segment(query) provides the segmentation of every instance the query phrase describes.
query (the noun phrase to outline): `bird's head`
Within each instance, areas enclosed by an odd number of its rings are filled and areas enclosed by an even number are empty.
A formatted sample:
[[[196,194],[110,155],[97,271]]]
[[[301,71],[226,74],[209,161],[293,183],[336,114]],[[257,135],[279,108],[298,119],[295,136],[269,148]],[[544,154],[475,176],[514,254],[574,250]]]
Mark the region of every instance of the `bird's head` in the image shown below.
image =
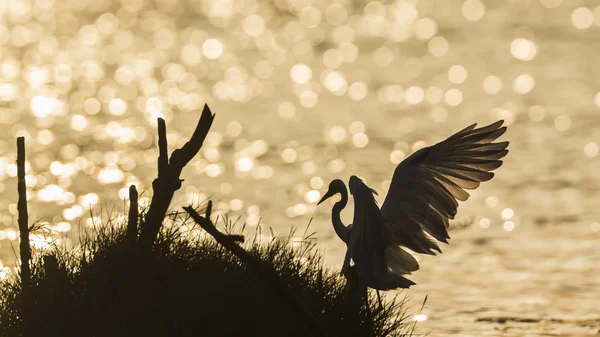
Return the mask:
[[[318,205],[320,204],[329,198],[338,193],[342,193],[342,191],[345,191],[346,187],[343,181],[339,179],[334,179],[334,180],[330,182],[328,189],[328,190],[323,196],[317,204]]]
[[[359,184],[360,185],[364,185],[364,183],[361,179],[354,175],[352,175],[349,180],[349,189],[351,194],[354,196],[358,188],[360,188]]]
[[[353,174],[350,178],[349,183],[349,188],[350,192],[352,195],[356,195],[356,193],[366,192],[364,191],[369,191],[374,194],[378,195],[378,193],[373,189],[372,189],[365,184],[363,180],[354,175]]]

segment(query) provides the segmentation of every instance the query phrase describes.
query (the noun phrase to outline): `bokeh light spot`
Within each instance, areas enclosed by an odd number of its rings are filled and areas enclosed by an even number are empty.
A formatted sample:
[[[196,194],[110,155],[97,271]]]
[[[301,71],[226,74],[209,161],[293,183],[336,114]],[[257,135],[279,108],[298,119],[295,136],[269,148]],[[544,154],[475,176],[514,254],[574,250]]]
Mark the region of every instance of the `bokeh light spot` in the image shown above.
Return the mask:
[[[571,15],[571,21],[574,27],[581,30],[589,28],[592,24],[594,20],[594,16],[591,10],[585,7],[579,7],[574,10]]]
[[[216,59],[220,57],[222,55],[223,51],[223,46],[221,42],[219,40],[215,39],[208,39],[203,43],[202,48],[203,53],[207,58],[212,59]]]
[[[290,73],[291,79],[296,83],[297,83],[301,84],[306,83],[311,80],[312,76],[312,71],[307,65],[303,64],[296,64],[291,68]]]

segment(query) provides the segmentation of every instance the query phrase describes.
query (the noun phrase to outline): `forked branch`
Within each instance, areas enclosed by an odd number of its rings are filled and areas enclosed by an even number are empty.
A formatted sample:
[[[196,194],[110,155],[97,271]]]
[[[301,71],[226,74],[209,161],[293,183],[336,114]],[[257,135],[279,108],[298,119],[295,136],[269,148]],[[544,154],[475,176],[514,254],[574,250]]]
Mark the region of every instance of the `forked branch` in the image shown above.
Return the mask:
[[[179,177],[184,167],[200,150],[214,120],[214,116],[209,107],[205,105],[200,119],[193,134],[188,142],[182,148],[174,150],[169,160],[167,160],[168,153],[165,121],[161,118],[158,119],[158,143],[159,147],[158,170],[158,176],[153,182],[153,194],[150,206],[144,222],[141,227],[140,242],[146,248],[151,248],[159,232],[166,213],[174,194],[181,186],[182,181]]]

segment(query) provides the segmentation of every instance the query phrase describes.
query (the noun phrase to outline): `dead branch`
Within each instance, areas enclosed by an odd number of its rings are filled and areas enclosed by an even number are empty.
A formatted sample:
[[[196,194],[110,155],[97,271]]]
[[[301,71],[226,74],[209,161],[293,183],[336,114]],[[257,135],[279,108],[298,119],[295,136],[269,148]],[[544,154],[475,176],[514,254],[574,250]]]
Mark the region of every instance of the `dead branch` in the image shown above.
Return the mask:
[[[183,147],[174,151],[171,155],[169,162],[167,162],[167,142],[165,121],[159,117],[158,122],[159,151],[158,166],[158,176],[153,182],[153,195],[149,209],[141,228],[140,239],[141,244],[147,248],[151,248],[159,232],[166,213],[174,194],[181,186],[181,181],[179,177],[183,168],[200,150],[214,119],[214,115],[206,104],[202,112],[201,117],[191,138]]]
[[[21,280],[24,292],[28,292],[30,281],[30,269],[29,262],[31,258],[31,251],[29,241],[28,213],[27,206],[25,171],[25,141],[24,137],[17,137],[17,164],[18,186],[18,221],[20,236],[20,247],[21,269]]]
[[[236,244],[234,239],[227,235],[220,232],[214,225],[210,219],[199,215],[190,205],[182,208],[189,213],[192,219],[208,233],[215,238],[215,240],[226,248],[239,258],[245,264],[256,271],[260,277],[274,289],[281,298],[285,299],[295,313],[307,326],[313,336],[324,337],[325,333],[316,319],[307,307],[292,291],[285,283],[273,268],[261,260],[252,255]],[[210,200],[208,209],[211,209],[212,203]]]
[[[166,121],[162,118],[157,118],[158,136],[159,155],[158,160],[158,178],[165,177],[168,173],[168,148],[166,130]]]
[[[135,242],[137,235],[138,213],[138,193],[135,185],[131,185],[129,189],[129,195],[130,203],[128,216],[127,233],[126,231],[127,240],[131,243]]]

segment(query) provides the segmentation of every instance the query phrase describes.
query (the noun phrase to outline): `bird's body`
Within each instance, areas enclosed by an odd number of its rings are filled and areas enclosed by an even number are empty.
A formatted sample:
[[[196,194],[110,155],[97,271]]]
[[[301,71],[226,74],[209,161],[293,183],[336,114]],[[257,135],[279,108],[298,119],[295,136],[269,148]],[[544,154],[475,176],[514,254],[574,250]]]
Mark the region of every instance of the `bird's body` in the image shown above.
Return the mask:
[[[332,181],[327,192],[319,203],[339,192],[342,199],[333,205],[332,220],[335,231],[346,244],[347,250],[342,269],[344,274],[353,260],[357,273],[359,285],[380,290],[407,288],[415,283],[401,276],[418,270],[419,266],[415,258],[401,247],[405,247],[417,253],[431,254],[441,251],[436,241],[447,242],[449,220],[455,217],[458,205],[457,200],[464,201],[470,196],[464,189],[476,189],[481,182],[489,180],[494,176],[491,171],[501,166],[501,160],[507,153],[508,142],[492,143],[506,131],[506,127],[501,127],[503,120],[477,130],[474,124],[458,132],[440,143],[418,150],[399,164],[394,172],[389,191],[380,209],[373,196],[377,193],[354,175],[349,180],[350,193],[354,196],[354,216],[352,225],[344,226],[339,215],[349,199],[345,184],[338,179]]]

